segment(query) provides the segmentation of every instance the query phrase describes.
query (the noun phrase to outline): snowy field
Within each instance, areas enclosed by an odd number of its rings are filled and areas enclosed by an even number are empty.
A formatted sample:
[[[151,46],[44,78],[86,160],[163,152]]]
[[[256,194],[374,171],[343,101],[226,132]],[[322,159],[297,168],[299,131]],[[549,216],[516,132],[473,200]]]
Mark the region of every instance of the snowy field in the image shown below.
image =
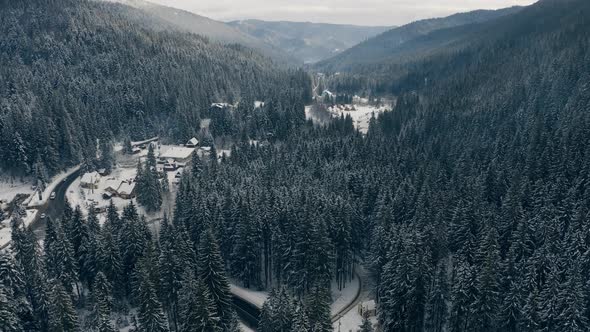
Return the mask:
[[[327,123],[327,118],[332,117],[332,118],[349,115],[351,116],[354,125],[356,129],[365,134],[368,132],[369,122],[374,113],[376,117],[383,112],[391,110],[391,107],[385,106],[378,107],[369,105],[337,105],[329,107],[326,111],[315,111],[312,106],[306,106],[305,111],[306,115],[306,119],[311,119],[315,122],[322,124]]]

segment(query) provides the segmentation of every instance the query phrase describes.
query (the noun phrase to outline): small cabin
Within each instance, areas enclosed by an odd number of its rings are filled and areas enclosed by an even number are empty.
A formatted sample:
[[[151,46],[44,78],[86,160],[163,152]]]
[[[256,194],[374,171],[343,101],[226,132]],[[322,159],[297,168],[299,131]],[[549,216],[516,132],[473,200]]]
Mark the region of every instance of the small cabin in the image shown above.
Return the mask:
[[[80,184],[81,187],[87,189],[98,189],[98,185],[100,181],[101,175],[97,172],[91,172],[89,173],[85,173],[82,177]]]
[[[185,145],[185,146],[190,148],[194,148],[198,146],[199,142],[195,137],[192,137]]]
[[[118,191],[118,196],[124,199],[131,199],[135,197],[135,190],[136,184],[132,182],[123,182],[119,188]]]

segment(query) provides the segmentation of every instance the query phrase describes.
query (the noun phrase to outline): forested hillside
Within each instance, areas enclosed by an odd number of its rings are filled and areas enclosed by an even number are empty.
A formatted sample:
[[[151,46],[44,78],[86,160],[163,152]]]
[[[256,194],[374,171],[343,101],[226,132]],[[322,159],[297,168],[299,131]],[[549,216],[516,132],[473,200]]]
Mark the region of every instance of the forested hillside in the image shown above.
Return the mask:
[[[281,21],[277,22],[256,20],[241,20],[228,23],[232,26],[258,39],[262,40],[283,50],[292,56],[298,58],[301,62],[312,63],[332,57],[367,39],[392,28],[393,27],[378,27],[332,24],[304,22],[291,22]]]
[[[96,155],[96,139],[109,140],[127,135],[134,139],[141,139],[153,135],[161,135],[175,141],[184,141],[199,129],[200,114],[208,109],[211,102],[228,101],[235,102],[246,96],[250,100],[264,100],[278,91],[301,99],[304,91],[309,91],[307,75],[300,72],[279,71],[268,59],[240,46],[222,46],[192,34],[164,31],[152,27],[165,23],[127,6],[101,2],[64,0],[36,1],[1,1],[0,6],[0,150],[0,168],[22,174],[35,169],[46,169],[49,174]]]
[[[415,60],[426,55],[432,50],[448,45],[469,35],[476,33],[475,25],[515,13],[521,10],[521,6],[497,10],[482,10],[452,15],[448,17],[422,20],[392,29],[365,41],[331,58],[316,64],[318,70],[329,72],[348,71],[359,73],[366,73],[374,67],[381,65],[385,62],[390,62],[398,64]]]
[[[52,33],[31,36],[20,44],[12,33],[0,46],[2,50],[23,50],[1,71],[12,75],[0,92],[15,97],[2,99],[2,117],[3,146],[14,152],[21,133],[8,128],[44,116],[31,130],[54,133],[59,149],[76,142],[83,152],[95,137],[85,126],[112,136],[125,130],[176,134],[171,128],[197,120],[200,101],[209,103],[213,97],[244,98],[234,113],[219,113],[210,121],[215,136],[231,136],[235,143],[229,155],[218,159],[215,145],[207,158],[194,154],[178,186],[174,214],[160,221],[158,232],[152,232],[132,202],[120,213],[111,203],[101,226],[93,210],[85,217],[79,208],[67,207],[62,220],[46,220],[46,237],[40,249],[34,232],[16,216],[12,222],[12,255],[0,253],[0,331],[114,331],[113,317],[137,317],[136,331],[237,331],[236,315],[230,303],[229,280],[248,288],[274,290],[262,310],[259,331],[331,332],[329,284],[346,285],[359,264],[364,264],[372,276],[380,331],[493,332],[590,331],[590,97],[590,3],[586,0],[543,0],[514,14],[482,25],[463,48],[437,54],[404,65],[402,74],[380,77],[380,83],[396,96],[395,109],[372,118],[366,135],[356,131],[351,116],[339,118],[322,127],[304,119],[306,75],[300,72],[290,75],[261,67],[264,60],[242,50],[212,46],[191,35],[174,36],[132,26],[134,44],[117,59],[121,67],[82,66],[69,48],[40,52],[42,43],[35,36],[57,39],[63,29],[52,25]],[[90,80],[79,82],[80,94],[60,94],[60,87],[73,85],[59,73],[40,75],[34,70],[49,57],[66,73],[71,66],[84,73],[106,72],[124,82],[133,77],[123,64],[139,64],[123,56],[137,56],[148,69],[154,56],[167,71],[146,70],[122,92],[106,83],[98,101],[84,87]],[[93,48],[80,48],[102,59],[114,56],[109,41],[98,37],[120,38],[115,27],[92,15],[96,4],[67,2],[63,15],[73,12],[85,22],[98,22],[97,35],[71,32],[69,39],[100,38]],[[162,83],[169,96],[187,94],[199,102],[167,109],[164,113],[137,105],[153,105],[146,77]],[[191,45],[205,62],[190,68],[180,45]],[[35,82],[44,94],[19,90],[26,82]],[[175,69],[187,87],[174,85],[167,74]],[[13,13],[40,6],[3,4]],[[36,101],[53,99],[55,95],[60,102],[45,110]],[[267,102],[260,109],[249,108],[259,93]],[[248,73],[264,80],[229,80]],[[205,83],[198,69],[211,64]],[[78,102],[93,112],[73,112]],[[150,152],[145,169],[157,162]],[[22,26],[17,19],[2,30]],[[240,66],[218,61],[241,59]],[[224,51],[207,57],[210,47]],[[119,105],[112,111],[99,105]],[[76,18],[60,21],[62,28]],[[48,15],[59,10],[49,5]],[[196,113],[180,112],[186,106]],[[34,149],[47,146],[35,141]]]
[[[298,66],[303,64],[303,61],[290,56],[280,48],[274,47],[273,44],[266,43],[262,40],[243,32],[227,23],[221,22],[186,11],[141,0],[104,0],[107,1],[118,2],[138,9],[153,17],[166,23],[165,28],[193,33],[209,38],[211,41],[226,44],[237,44],[249,47],[271,58],[277,63],[288,66]]]

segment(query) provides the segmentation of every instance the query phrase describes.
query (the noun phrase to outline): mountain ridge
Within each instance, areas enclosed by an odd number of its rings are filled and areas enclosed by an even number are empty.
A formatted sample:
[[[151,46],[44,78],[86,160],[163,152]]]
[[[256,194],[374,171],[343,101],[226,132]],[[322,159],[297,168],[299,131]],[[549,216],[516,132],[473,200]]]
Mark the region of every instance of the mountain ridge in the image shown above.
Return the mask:
[[[285,51],[289,54],[306,63],[313,63],[328,58],[349,48],[368,38],[391,28],[383,26],[364,26],[348,24],[317,23],[313,22],[270,21],[250,19],[227,22],[228,24],[248,34]]]

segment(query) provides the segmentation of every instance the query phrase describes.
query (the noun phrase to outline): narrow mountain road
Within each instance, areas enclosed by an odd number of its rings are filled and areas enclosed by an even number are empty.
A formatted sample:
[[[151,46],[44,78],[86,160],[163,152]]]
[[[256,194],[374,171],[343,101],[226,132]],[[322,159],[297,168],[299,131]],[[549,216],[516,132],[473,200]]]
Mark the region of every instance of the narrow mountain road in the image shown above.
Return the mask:
[[[241,321],[252,330],[256,331],[258,327],[261,313],[261,308],[247,300],[232,292],[233,298],[233,303],[236,311]],[[361,295],[363,291],[364,283],[359,274],[355,270],[354,276],[359,285],[358,289],[354,297],[350,302],[350,303],[336,313],[331,318],[331,322],[334,323],[347,313],[357,307],[361,300]]]
[[[54,190],[56,194],[54,200],[48,199],[46,204],[38,209],[37,216],[29,226],[35,233],[38,239],[43,239],[45,234],[45,220],[40,218],[41,214],[45,213],[47,217],[54,219],[61,218],[65,209],[66,195],[69,187],[78,177],[81,171],[77,170],[68,176],[57,185]]]
[[[351,302],[339,311],[332,316],[331,321],[333,323],[337,322],[340,318],[352,310],[356,308],[361,301],[361,295],[363,291],[364,283],[357,271],[356,272],[355,270],[354,275],[356,279],[356,282],[358,282],[358,289],[354,297]]]

